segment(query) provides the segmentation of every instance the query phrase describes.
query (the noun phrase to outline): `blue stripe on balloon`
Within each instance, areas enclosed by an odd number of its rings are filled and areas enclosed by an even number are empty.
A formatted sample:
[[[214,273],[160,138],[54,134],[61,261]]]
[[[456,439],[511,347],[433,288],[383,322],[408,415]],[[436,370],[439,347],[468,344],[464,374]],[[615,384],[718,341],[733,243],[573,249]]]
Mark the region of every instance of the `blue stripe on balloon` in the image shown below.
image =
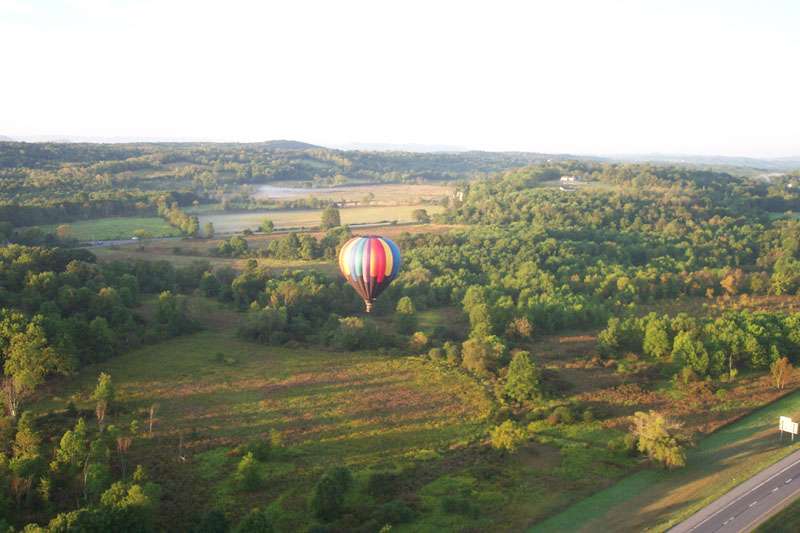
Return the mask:
[[[353,247],[351,258],[351,275],[354,280],[362,276],[363,264],[363,256],[366,239],[364,238],[360,238]]]
[[[395,277],[399,271],[401,264],[401,257],[399,249],[395,243],[391,240],[387,238],[384,238],[385,241],[389,246],[392,251],[393,259],[393,266],[391,276]]]

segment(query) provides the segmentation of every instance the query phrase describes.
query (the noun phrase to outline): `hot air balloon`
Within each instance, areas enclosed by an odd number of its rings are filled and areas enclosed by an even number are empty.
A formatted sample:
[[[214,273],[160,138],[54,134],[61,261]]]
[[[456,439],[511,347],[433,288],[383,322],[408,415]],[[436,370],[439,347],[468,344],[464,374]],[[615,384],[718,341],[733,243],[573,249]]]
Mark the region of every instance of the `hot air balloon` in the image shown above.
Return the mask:
[[[346,242],[339,252],[339,264],[340,270],[348,282],[364,300],[367,313],[371,312],[373,302],[391,282],[396,276],[401,265],[401,258],[399,249],[395,243],[387,238],[375,236],[355,237]]]

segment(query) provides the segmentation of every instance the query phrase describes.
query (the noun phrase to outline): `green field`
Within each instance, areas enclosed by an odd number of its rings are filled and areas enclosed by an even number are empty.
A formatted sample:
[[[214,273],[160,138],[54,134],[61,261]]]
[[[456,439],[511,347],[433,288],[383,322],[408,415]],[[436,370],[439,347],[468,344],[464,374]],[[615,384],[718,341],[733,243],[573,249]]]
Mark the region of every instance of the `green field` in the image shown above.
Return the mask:
[[[79,221],[66,224],[70,227],[69,235],[81,241],[102,240],[113,240],[130,239],[136,230],[141,229],[145,231],[152,237],[180,236],[180,231],[170,225],[163,219],[159,217],[113,217]],[[38,226],[44,231],[50,233],[54,232],[60,224]]]
[[[784,213],[774,212],[769,213],[770,219],[774,220],[784,218],[792,219],[796,219],[800,218],[800,213],[796,212],[789,211]]]
[[[219,213],[215,214],[205,213],[198,214],[201,227],[208,222],[212,222],[217,233],[227,233],[240,232],[247,228],[256,230],[263,221],[268,218],[274,222],[276,228],[312,228],[320,226],[321,210],[309,209],[291,209],[277,210],[250,211],[235,213]],[[341,220],[342,224],[358,224],[396,221],[400,223],[413,221],[412,214],[414,210],[422,208],[426,209],[430,215],[442,211],[442,206],[387,206],[383,207],[353,207],[340,209]]]
[[[775,426],[779,415],[797,416],[800,411],[800,392],[796,392],[725,427],[699,442],[697,446],[688,451],[686,467],[675,471],[644,470],[628,477],[620,482],[581,501],[560,514],[534,527],[532,532],[588,531],[664,531],[690,516],[695,512],[769,465],[800,448],[800,442],[793,445],[786,441],[782,443],[777,440]]]
[[[35,407],[38,412],[62,408],[70,398],[90,417],[93,404],[89,397],[99,371],[110,372],[117,386],[119,401],[112,423],[125,426],[135,419],[146,428],[147,408],[155,402],[160,406],[154,436],[137,439],[131,450],[131,461],[145,465],[171,497],[161,504],[162,523],[177,531],[201,508],[219,507],[235,518],[256,505],[271,503],[278,530],[293,531],[308,525],[306,498],[319,474],[333,464],[349,465],[359,477],[370,468],[386,469],[415,468],[438,457],[451,446],[467,443],[483,435],[492,405],[482,388],[457,370],[443,369],[422,358],[396,357],[360,352],[345,353],[306,348],[276,348],[240,341],[234,336],[241,315],[219,307],[216,302],[194,297],[191,308],[206,322],[206,331],[142,348],[85,370],[66,384],[54,387]],[[284,443],[282,450],[263,465],[264,489],[253,493],[240,493],[233,488],[231,477],[240,456],[233,449],[253,439],[264,439],[270,430],[278,430]],[[186,464],[175,461],[182,440]],[[227,361],[216,360],[219,352]]]

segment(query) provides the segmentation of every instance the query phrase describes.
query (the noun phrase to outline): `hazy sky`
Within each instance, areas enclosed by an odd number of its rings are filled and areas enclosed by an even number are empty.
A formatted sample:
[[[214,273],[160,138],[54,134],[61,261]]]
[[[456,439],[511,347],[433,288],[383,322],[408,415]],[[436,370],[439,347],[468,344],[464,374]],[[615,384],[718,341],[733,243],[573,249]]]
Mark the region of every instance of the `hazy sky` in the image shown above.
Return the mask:
[[[584,153],[694,153],[763,156],[800,155],[800,1],[653,1],[384,1],[204,1],[0,0],[0,49],[3,78],[0,82],[0,135],[63,134],[72,136],[174,138],[253,141],[284,138],[331,144],[354,142],[439,144],[475,148]]]

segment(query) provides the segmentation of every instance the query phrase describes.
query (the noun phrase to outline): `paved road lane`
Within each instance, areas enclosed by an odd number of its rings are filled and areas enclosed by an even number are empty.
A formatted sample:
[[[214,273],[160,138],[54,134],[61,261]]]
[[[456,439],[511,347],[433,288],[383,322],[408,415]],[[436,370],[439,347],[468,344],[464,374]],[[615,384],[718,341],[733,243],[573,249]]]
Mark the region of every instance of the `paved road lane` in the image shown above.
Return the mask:
[[[788,456],[735,488],[722,497],[707,506],[685,521],[671,529],[669,533],[738,533],[751,530],[800,496],[800,450]]]

